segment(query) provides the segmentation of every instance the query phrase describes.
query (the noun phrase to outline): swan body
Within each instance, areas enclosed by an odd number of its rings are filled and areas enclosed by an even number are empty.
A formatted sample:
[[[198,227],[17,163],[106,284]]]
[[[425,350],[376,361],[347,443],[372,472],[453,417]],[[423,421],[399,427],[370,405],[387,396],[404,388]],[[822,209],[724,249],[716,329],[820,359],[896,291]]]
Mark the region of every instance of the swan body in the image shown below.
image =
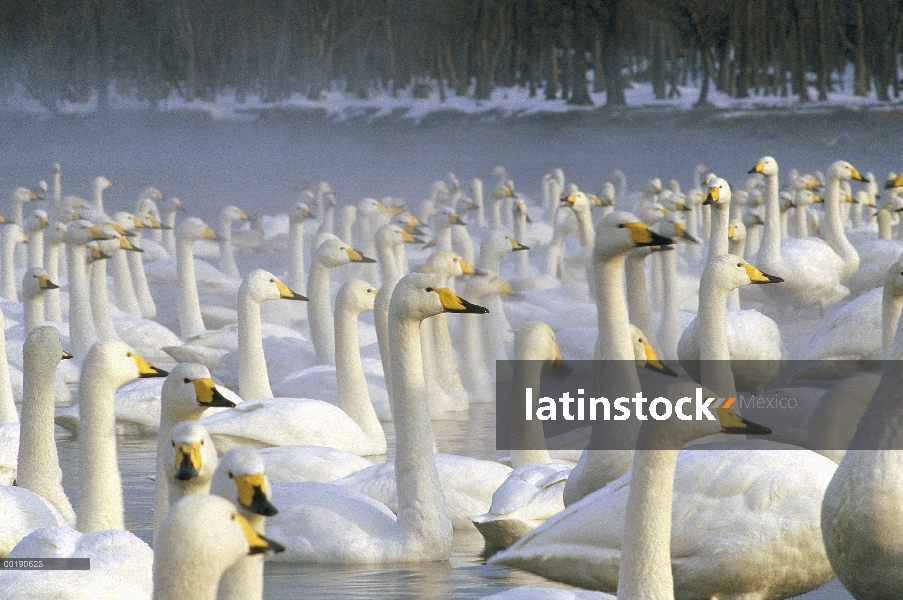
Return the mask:
[[[843,234],[843,229],[839,213],[839,184],[841,179],[864,179],[850,164],[842,161],[835,162],[829,171],[828,192],[826,196],[826,228],[830,238],[828,242],[815,238],[791,238],[781,242],[780,227],[780,210],[778,194],[778,163],[771,157],[764,157],[750,170],[765,176],[767,185],[765,227],[759,251],[751,260],[763,269],[784,278],[788,285],[771,287],[767,292],[769,301],[776,303],[789,303],[798,307],[818,305],[823,309],[838,302],[849,295],[849,289],[841,284],[854,273],[859,263],[858,255]]]
[[[771,442],[752,440],[737,444],[717,443],[704,450],[682,450],[678,455],[674,477],[670,552],[676,598],[789,598],[820,586],[834,577],[820,541],[819,502],[834,472],[835,464],[818,454]],[[632,471],[576,503],[524,536],[510,548],[489,561],[516,567],[571,585],[614,593],[618,588],[626,517],[631,509],[630,492]]]
[[[20,571],[8,570],[0,572],[0,585],[11,594],[8,598],[37,599],[66,598],[66,600],[150,600],[152,596],[152,573],[153,553],[150,547],[129,531],[111,530],[82,534],[69,527],[41,527],[23,538],[10,553],[10,558],[90,558],[90,570],[48,571]]]
[[[25,388],[21,426],[16,424],[18,442],[16,462],[12,463],[13,472],[17,468],[17,486],[0,486],[0,555],[6,556],[23,537],[39,527],[72,525],[75,521],[75,514],[62,486],[62,474],[59,467],[53,431],[53,379],[56,368],[63,355],[58,332],[52,326],[37,327],[27,337],[24,350],[25,360]]]
[[[433,451],[434,442],[426,402],[420,345],[419,327],[422,320],[446,311],[459,312],[485,312],[485,310],[460,299],[430,275],[414,272],[402,278],[394,288],[389,309],[390,350],[392,354],[392,401],[396,427],[396,449],[395,472],[398,501],[397,520],[388,508],[370,498],[331,484],[304,483],[286,484],[283,501],[277,488],[272,499],[281,512],[269,521],[267,531],[286,544],[285,560],[300,562],[342,563],[425,562],[447,559],[450,555],[453,528],[440,483]]]

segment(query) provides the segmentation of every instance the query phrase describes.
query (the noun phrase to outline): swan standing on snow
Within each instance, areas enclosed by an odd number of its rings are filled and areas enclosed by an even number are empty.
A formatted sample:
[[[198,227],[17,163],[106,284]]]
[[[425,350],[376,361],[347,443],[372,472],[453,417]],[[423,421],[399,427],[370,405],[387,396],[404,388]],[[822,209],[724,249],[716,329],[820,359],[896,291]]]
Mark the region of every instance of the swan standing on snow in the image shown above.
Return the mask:
[[[390,306],[390,350],[393,356],[392,401],[396,427],[396,449],[395,472],[398,500],[397,519],[383,506],[363,496],[341,495],[323,485],[321,494],[312,493],[306,500],[286,508],[274,494],[274,504],[280,507],[280,513],[269,521],[268,532],[285,543],[289,549],[281,558],[294,562],[353,563],[429,562],[448,559],[451,553],[453,528],[437,472],[434,454],[434,441],[426,400],[427,391],[423,377],[419,328],[424,319],[446,312],[487,312],[484,308],[470,304],[439,285],[435,277],[413,272],[400,280],[394,289]]]
[[[281,545],[260,535],[240,513],[234,503],[221,497],[207,494],[193,494],[185,497],[171,509],[161,527],[160,536],[154,545],[153,582],[154,600],[216,600],[220,579],[225,572],[238,561],[249,555],[281,550]]]
[[[333,313],[330,299],[329,278],[332,269],[350,263],[375,263],[373,259],[366,257],[337,238],[334,237],[325,241],[316,249],[314,259],[308,278],[308,289],[311,339],[314,346],[319,364],[330,365],[335,363],[335,343],[333,333]]]

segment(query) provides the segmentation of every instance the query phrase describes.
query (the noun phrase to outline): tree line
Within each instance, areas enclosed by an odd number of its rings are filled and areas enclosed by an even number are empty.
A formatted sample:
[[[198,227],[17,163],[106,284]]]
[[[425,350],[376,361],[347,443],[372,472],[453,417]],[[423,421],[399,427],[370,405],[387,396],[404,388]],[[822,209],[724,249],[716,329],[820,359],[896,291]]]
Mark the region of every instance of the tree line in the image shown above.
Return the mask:
[[[885,101],[900,97],[903,38],[903,0],[27,0],[0,0],[0,92],[8,93],[18,84],[50,109],[63,100],[84,101],[96,94],[102,108],[113,85],[120,94],[155,103],[175,93],[186,100],[209,99],[231,90],[241,102],[253,93],[266,101],[279,101],[299,92],[314,100],[331,88],[365,98],[377,90],[411,89],[418,98],[437,92],[443,100],[451,93],[486,100],[497,86],[523,86],[530,94],[580,105],[592,104],[589,93],[605,91],[607,106],[625,105],[624,89],[631,81],[650,82],[657,99],[677,96],[687,84],[700,84],[698,104],[705,106],[711,87],[738,99],[755,94],[792,97],[801,102],[827,99],[828,92],[841,90],[845,73],[852,73],[852,93]]]

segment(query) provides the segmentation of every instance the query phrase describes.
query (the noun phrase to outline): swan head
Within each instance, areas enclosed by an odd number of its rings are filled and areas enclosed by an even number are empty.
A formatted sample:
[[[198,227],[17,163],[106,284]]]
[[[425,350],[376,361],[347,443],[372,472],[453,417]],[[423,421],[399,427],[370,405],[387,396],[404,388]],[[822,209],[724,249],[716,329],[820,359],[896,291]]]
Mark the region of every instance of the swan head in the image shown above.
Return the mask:
[[[655,372],[661,373],[670,376],[677,376],[677,372],[672,369],[661,361],[649,342],[647,337],[639,327],[631,324],[632,337],[635,359],[638,365]]]
[[[248,215],[238,207],[231,205],[222,208],[220,215],[222,221],[231,223],[232,222],[243,220],[248,220]]]
[[[293,291],[274,275],[264,269],[257,269],[245,277],[239,289],[239,298],[246,298],[259,303],[269,300],[285,299],[305,301],[309,299]]]
[[[432,275],[421,273],[410,273],[404,277],[397,283],[392,295],[389,306],[390,319],[393,317],[406,320],[413,319],[418,321],[447,312],[484,314],[490,312],[485,308],[468,302],[441,285],[439,279]]]
[[[596,232],[596,240],[594,252],[596,258],[605,260],[614,256],[623,255],[638,247],[670,245],[674,243],[672,239],[658,234],[650,230],[648,226],[631,213],[623,211],[614,211],[600,220]]]
[[[139,202],[146,200],[148,200],[154,203],[157,201],[161,201],[165,198],[163,195],[157,188],[150,186],[144,188],[141,192],[139,196]]]
[[[115,389],[135,379],[163,377],[168,376],[167,372],[151,365],[128,345],[118,341],[99,341],[92,346],[85,357],[82,367],[81,381],[102,381],[110,385]]]
[[[314,259],[316,263],[327,268],[333,268],[351,263],[372,263],[376,262],[374,259],[363,256],[360,252],[356,250],[336,237],[332,236],[323,241],[317,248]]]
[[[573,210],[577,215],[587,215],[589,214],[594,203],[586,193],[578,191],[569,194],[561,198],[562,206],[566,206]]]
[[[644,223],[650,226],[659,222],[669,211],[666,207],[656,201],[654,201],[646,204],[638,215]]]
[[[729,206],[732,198],[732,192],[729,184],[723,178],[716,178],[709,182],[707,189],[707,195],[703,205],[715,205],[724,207]]]
[[[32,191],[27,188],[23,187],[18,187],[14,189],[12,199],[14,204],[23,204],[27,202],[37,200],[37,195]]]
[[[25,230],[28,232],[34,233],[45,229],[50,222],[46,211],[42,210],[36,210],[31,212],[31,213],[25,221]]]
[[[665,234],[673,238],[680,239],[691,243],[700,244],[700,241],[687,232],[686,220],[682,212],[670,212],[663,218],[662,222],[665,227],[662,230]]]
[[[515,336],[515,354],[516,360],[561,361],[562,357],[552,329],[547,323],[540,321],[534,321],[519,330]]]
[[[747,233],[747,229],[742,219],[733,219],[729,221],[728,230],[728,237],[731,242],[739,243],[746,240]]]
[[[187,217],[177,226],[176,235],[178,239],[192,241],[192,242],[204,239],[209,240],[216,240],[218,239],[213,230],[200,219],[195,217]]]
[[[378,292],[377,289],[367,282],[360,280],[352,280],[345,283],[340,289],[336,297],[336,312],[345,311],[357,315],[374,310],[374,303]]]
[[[99,176],[94,179],[94,191],[103,191],[112,187],[113,187],[113,183],[105,176]]]
[[[31,330],[26,338],[23,349],[23,356],[29,364],[33,361],[40,361],[55,368],[64,357],[71,358],[62,348],[59,332],[54,326],[39,326]]]
[[[125,231],[134,235],[134,231],[144,229],[147,227],[143,221],[133,214],[125,211],[117,211],[114,216],[113,222]]]
[[[4,230],[6,231],[5,244],[9,246],[21,243],[27,243],[28,239],[23,228],[15,223],[6,223]]]
[[[604,206],[613,206],[616,195],[616,191],[613,183],[606,181],[597,191],[597,196],[602,202]]]
[[[44,238],[47,245],[63,244],[66,240],[67,224],[58,221],[54,221],[45,231]]]
[[[828,177],[838,179],[843,181],[852,180],[866,182],[870,181],[863,177],[856,168],[852,166],[849,162],[840,160],[842,161],[835,161],[829,168],[827,174]]]
[[[173,471],[175,480],[185,482],[191,480],[211,481],[217,465],[217,455],[215,447],[206,429],[196,421],[183,421],[176,424],[171,431],[171,442],[172,454],[170,463],[173,464]]]
[[[480,259],[482,263],[484,256],[495,256],[499,259],[505,255],[515,251],[529,250],[529,247],[522,244],[516,240],[500,231],[494,230],[486,234],[480,246]]]
[[[154,563],[154,590],[164,594],[169,591],[171,597],[185,596],[186,590],[197,590],[198,586],[215,587],[222,574],[237,561],[244,556],[264,553],[268,551],[283,551],[284,547],[256,532],[245,517],[240,514],[234,503],[221,497],[207,494],[189,494],[173,505],[161,525],[159,539],[155,544]]]
[[[467,284],[466,291],[467,295],[478,301],[492,295],[510,295],[514,293],[514,290],[510,283],[497,275],[491,274],[478,277],[470,278]]]
[[[164,202],[164,211],[168,213],[173,213],[178,212],[184,210],[183,204],[178,198],[174,197],[169,197]]]
[[[700,285],[708,290],[710,286],[725,292],[750,284],[767,284],[784,282],[782,278],[764,273],[738,256],[731,254],[723,254],[711,260],[706,266],[702,274]]]
[[[376,231],[375,238],[378,245],[385,248],[395,247],[403,244],[424,243],[424,240],[415,237],[403,227],[392,222],[382,226]]]
[[[224,397],[219,391],[211,379],[207,367],[196,363],[178,363],[164,381],[161,393],[161,410],[170,422],[198,418],[206,408],[220,407],[228,408],[236,406],[233,402]]]
[[[278,515],[278,509],[272,504],[270,483],[265,473],[265,462],[257,450],[246,447],[237,447],[231,449],[222,456],[217,467],[211,487],[212,492],[236,502],[243,511],[266,516]]]
[[[767,435],[772,433],[770,429],[745,419],[730,409],[721,407],[714,410],[715,420],[701,419],[682,420],[674,411],[669,418],[661,420],[650,419],[642,423],[638,441],[638,447],[653,449],[676,450],[694,440],[719,433],[757,435]],[[663,396],[675,401],[681,398],[695,398],[700,384],[693,382],[681,382],[668,387]],[[719,397],[717,394],[703,387],[702,392],[703,397]]]
[[[300,222],[310,218],[315,218],[308,203],[301,201],[303,202],[297,202],[290,213],[290,220],[293,222]]]
[[[440,280],[444,281],[450,278],[477,274],[476,270],[456,252],[445,250],[435,252],[428,257],[427,262],[417,267],[416,271],[436,275]]]
[[[492,201],[497,202],[505,198],[514,197],[514,189],[513,184],[509,184],[509,182],[505,182],[497,185],[494,187],[490,197]]]
[[[749,171],[749,173],[757,173],[769,177],[778,175],[778,165],[775,159],[770,156],[764,156]]]
[[[57,289],[60,287],[52,282],[45,269],[38,267],[28,268],[23,278],[23,295],[27,298],[35,298],[52,289]]]

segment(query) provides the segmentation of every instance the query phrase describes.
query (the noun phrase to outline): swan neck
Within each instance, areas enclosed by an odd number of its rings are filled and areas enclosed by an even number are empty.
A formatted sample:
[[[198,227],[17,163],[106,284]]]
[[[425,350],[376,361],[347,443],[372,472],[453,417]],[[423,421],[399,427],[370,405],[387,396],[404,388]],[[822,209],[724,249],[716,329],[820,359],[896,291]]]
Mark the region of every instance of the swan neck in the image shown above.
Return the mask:
[[[261,304],[243,293],[239,299],[238,314],[239,388],[239,394],[243,399],[274,398],[268,379],[268,374],[263,347],[261,315]]]
[[[903,296],[897,295],[886,285],[882,295],[882,347],[883,349],[882,358],[891,359],[890,352],[895,333],[897,330],[903,306]]]
[[[396,426],[396,482],[398,493],[398,526],[406,543],[437,545],[442,541],[451,542],[452,525],[438,477],[434,454],[434,437],[427,406],[420,337],[420,321],[406,317],[390,305],[390,328],[389,349],[392,356],[392,405]]]
[[[121,478],[117,461],[115,416],[113,403],[117,386],[106,374],[107,366],[99,362],[98,357],[88,355],[82,370],[79,395],[80,399],[79,442],[80,483],[77,516],[77,529],[84,533],[113,529],[124,530],[124,523]]]
[[[647,335],[652,336],[652,318],[646,282],[645,267],[646,258],[650,255],[647,249],[643,248],[635,250],[628,255],[625,261],[625,276],[629,318],[630,322],[638,327]],[[669,290],[665,289],[665,294]]]
[[[778,173],[766,176],[767,187],[766,208],[763,238],[761,242],[761,251],[764,259],[763,264],[771,264],[780,258],[781,228],[781,223]]]
[[[347,307],[337,304],[335,320],[336,356],[336,374],[340,408],[352,419],[371,440],[384,440],[385,436],[371,401],[360,354],[358,327],[358,315]]]
[[[70,523],[75,523],[75,514],[62,486],[57,450],[54,435],[54,381],[57,362],[51,353],[58,350],[51,348],[26,348],[24,352],[22,420],[20,431],[16,484],[37,494],[52,503]]]
[[[115,341],[119,339],[114,327],[110,313],[107,289],[106,260],[100,260],[93,263],[89,266],[90,272],[90,293],[91,309],[94,320],[95,329],[100,340]]]
[[[184,340],[205,331],[205,327],[201,313],[196,279],[193,255],[193,240],[181,238],[176,239],[176,257],[177,263],[179,304],[178,313],[181,336]]]
[[[87,266],[85,261],[86,249],[84,245],[69,245],[67,249],[70,309],[69,314],[70,336],[73,355],[77,357],[85,357],[91,345],[96,338],[88,288]]]
[[[618,578],[617,599],[622,600],[674,600],[674,590],[671,563],[671,522],[674,476],[678,454],[677,450],[637,450],[634,456]]]
[[[329,365],[335,363],[335,346],[333,338],[334,323],[329,291],[329,282],[331,269],[315,261],[311,266],[308,284],[309,309],[310,317],[309,321],[311,332],[311,337],[319,364]]]
[[[712,214],[712,218],[709,242],[708,260],[710,261],[714,258],[728,252],[729,242],[728,231],[729,227],[730,213],[729,205],[726,203],[717,203],[710,206]]]
[[[288,284],[291,289],[300,294],[304,294],[306,289],[306,283],[304,277],[304,221],[300,220],[291,222],[290,231],[290,256],[288,272]]]
[[[596,348],[601,350],[600,360],[617,360],[632,361],[634,356],[629,325],[629,319],[625,296],[624,272],[625,264],[625,254],[619,254],[613,257],[598,259],[595,264],[599,337]]]

